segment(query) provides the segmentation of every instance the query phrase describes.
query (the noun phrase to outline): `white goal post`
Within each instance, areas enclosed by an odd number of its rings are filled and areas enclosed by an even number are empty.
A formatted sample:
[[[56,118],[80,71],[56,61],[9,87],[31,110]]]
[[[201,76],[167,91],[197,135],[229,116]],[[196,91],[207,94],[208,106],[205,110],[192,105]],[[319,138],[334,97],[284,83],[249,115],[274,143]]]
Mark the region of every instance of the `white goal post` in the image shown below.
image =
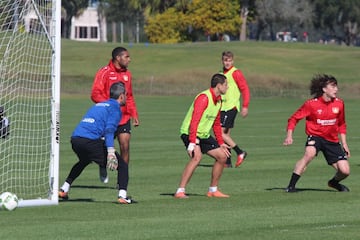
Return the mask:
[[[59,156],[60,106],[60,76],[61,12],[61,0],[0,0],[0,106],[3,110],[2,119],[6,118],[9,124],[7,129],[1,126],[0,137],[0,193],[7,191],[15,193],[19,199],[19,207],[50,205],[58,205]]]

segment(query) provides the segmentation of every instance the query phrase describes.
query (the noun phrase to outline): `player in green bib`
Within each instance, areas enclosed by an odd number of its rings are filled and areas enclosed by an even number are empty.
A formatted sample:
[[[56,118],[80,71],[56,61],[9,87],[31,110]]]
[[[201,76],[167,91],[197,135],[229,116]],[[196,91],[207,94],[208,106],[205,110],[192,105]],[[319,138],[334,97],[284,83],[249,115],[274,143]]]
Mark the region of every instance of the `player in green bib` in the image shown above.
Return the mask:
[[[216,74],[212,76],[210,88],[198,94],[189,109],[184,119],[180,129],[181,138],[186,148],[190,159],[184,170],[177,190],[174,196],[176,198],[188,198],[188,196],[185,192],[185,188],[194,172],[196,168],[199,164],[202,158],[202,154],[206,154],[215,159],[212,171],[212,175],[209,189],[207,195],[209,197],[228,197],[230,196],[219,191],[218,184],[221,177],[226,160],[230,155],[229,146],[224,141],[222,137],[222,132],[220,122],[220,111],[222,103],[221,95],[226,93],[228,86],[226,78],[223,74]],[[213,131],[215,138],[211,135],[211,131]]]
[[[239,167],[247,155],[246,151],[242,150],[233,139],[230,134],[231,130],[234,126],[235,121],[237,113],[240,112],[240,114],[244,119],[248,114],[248,106],[250,102],[250,92],[245,78],[241,71],[234,66],[234,56],[232,52],[228,51],[224,51],[222,54],[222,60],[223,68],[220,72],[225,75],[227,79],[229,88],[226,93],[222,96],[223,102],[221,110],[221,122],[224,142],[229,145],[231,149],[236,152],[237,156],[235,167]],[[226,163],[225,167],[232,167],[231,158],[229,157]],[[240,107],[240,99],[242,100]]]

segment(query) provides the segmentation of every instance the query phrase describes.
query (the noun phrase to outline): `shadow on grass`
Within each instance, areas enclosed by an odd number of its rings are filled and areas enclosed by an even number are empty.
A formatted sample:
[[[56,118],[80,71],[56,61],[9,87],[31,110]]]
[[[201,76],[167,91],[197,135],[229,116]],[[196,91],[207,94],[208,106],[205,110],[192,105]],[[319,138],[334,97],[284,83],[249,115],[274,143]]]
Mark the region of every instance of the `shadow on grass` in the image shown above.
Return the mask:
[[[190,196],[188,197],[201,196],[207,196],[204,194],[200,194],[186,193],[186,195]],[[174,194],[176,193],[160,193],[161,196],[169,196],[174,197]]]
[[[306,191],[324,192],[338,192],[330,189],[325,189],[309,188],[296,188],[296,192],[294,192],[294,193]],[[275,187],[273,188],[267,188],[264,190],[270,191],[282,190],[284,193],[286,188],[283,188]]]
[[[118,189],[114,186],[115,187],[107,186],[99,186],[83,185],[72,185],[71,188],[77,188],[82,189],[80,188],[95,189]]]

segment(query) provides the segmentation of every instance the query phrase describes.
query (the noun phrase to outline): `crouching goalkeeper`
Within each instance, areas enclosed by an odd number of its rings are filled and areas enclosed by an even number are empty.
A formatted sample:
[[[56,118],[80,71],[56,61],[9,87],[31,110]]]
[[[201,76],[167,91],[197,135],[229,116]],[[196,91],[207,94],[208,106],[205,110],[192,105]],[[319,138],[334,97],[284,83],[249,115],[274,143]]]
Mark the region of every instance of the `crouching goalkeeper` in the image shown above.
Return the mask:
[[[96,104],[90,108],[75,129],[72,135],[71,140],[72,148],[78,157],[79,161],[73,166],[69,174],[59,192],[59,197],[63,199],[68,199],[68,195],[71,185],[82,172],[90,163],[94,162],[101,166],[107,166],[108,169],[113,170],[117,170],[118,174],[118,189],[119,187],[118,202],[121,204],[130,204],[135,202],[135,201],[127,197],[128,173],[128,166],[120,156],[114,149],[114,135],[122,116],[120,109],[120,106],[125,104],[126,100],[124,83],[118,82],[112,85],[110,89],[110,99],[106,101]]]

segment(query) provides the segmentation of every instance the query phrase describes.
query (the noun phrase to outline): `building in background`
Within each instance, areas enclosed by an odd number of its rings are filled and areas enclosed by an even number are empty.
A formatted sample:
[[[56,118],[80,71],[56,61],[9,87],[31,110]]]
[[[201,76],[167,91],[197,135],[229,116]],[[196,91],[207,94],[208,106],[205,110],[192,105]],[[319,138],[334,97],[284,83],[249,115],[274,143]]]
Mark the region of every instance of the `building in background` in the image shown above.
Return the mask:
[[[107,35],[106,18],[100,12],[98,8],[98,0],[89,0],[89,7],[83,11],[83,13],[76,17],[73,17],[71,27],[70,39],[80,41],[107,42]]]

